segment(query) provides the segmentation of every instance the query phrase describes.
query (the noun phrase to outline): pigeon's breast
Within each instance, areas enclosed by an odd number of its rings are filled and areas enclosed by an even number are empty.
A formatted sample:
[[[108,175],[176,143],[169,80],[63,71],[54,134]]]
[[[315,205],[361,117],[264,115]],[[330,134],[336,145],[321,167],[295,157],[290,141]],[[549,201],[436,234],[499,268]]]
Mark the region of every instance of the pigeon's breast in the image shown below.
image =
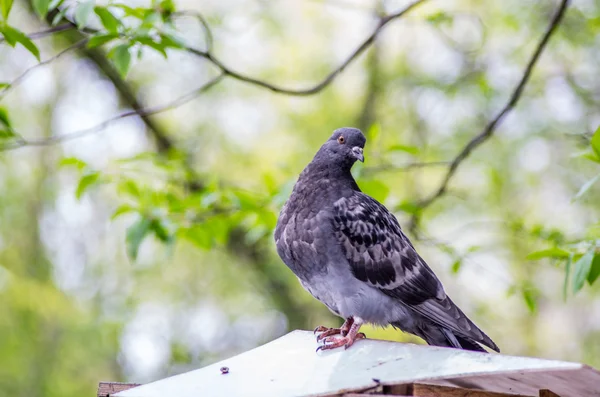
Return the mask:
[[[379,290],[358,280],[352,276],[349,270],[344,271],[344,267],[332,264],[326,273],[315,275],[309,280],[300,280],[303,287],[317,299],[323,303],[335,314],[344,318],[355,316],[362,318],[366,322],[378,325],[385,326],[393,322],[401,322],[406,329],[414,329],[414,316],[411,310],[398,301],[384,294]]]
[[[334,236],[330,217],[326,211],[311,211],[308,207],[304,207],[300,210],[286,214],[285,224],[281,226],[280,232],[276,239],[278,253],[288,267],[301,279],[307,281],[315,275],[325,273],[328,259],[331,255],[340,254],[332,251],[334,249],[340,250],[332,241]]]

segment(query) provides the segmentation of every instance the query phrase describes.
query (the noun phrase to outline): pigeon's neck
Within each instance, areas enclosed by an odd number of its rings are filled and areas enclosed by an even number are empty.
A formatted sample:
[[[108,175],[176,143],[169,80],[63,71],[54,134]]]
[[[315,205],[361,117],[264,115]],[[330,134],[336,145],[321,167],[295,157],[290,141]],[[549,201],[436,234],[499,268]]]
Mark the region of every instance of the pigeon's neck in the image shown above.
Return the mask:
[[[316,184],[316,187],[329,187],[334,186],[340,189],[345,188],[360,191],[360,190],[350,171],[352,165],[341,167],[337,164],[333,164],[325,162],[313,161],[304,169],[300,176],[299,181],[309,182],[309,186]]]

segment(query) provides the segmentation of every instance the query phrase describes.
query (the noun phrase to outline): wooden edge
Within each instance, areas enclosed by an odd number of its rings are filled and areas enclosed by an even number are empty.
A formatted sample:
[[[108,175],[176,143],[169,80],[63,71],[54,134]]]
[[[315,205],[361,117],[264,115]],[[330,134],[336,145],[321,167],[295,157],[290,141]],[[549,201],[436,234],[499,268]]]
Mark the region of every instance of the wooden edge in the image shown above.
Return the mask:
[[[539,392],[539,397],[562,397],[548,389],[541,389]]]
[[[379,396],[382,394],[376,394],[352,393],[347,393],[342,396],[344,397],[368,397]],[[394,394],[394,396],[392,397],[412,397],[410,396],[402,396],[398,394]]]
[[[539,397],[537,396],[529,396],[505,393],[493,392],[489,391],[463,388],[414,383],[407,385],[397,385],[402,386],[397,389],[393,387],[389,390],[388,395],[405,395],[419,397],[437,397],[441,396],[450,397]]]
[[[109,382],[99,382],[98,388],[97,397],[109,397],[116,393],[136,387],[142,384],[131,383]]]

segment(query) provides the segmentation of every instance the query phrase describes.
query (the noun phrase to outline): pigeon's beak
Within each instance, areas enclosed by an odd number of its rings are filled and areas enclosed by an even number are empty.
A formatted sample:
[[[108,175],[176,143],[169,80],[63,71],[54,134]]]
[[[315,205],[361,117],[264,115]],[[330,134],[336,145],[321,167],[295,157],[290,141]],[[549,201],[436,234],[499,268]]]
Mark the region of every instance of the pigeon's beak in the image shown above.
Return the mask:
[[[363,148],[356,146],[352,148],[352,152],[356,159],[362,162],[364,162]]]

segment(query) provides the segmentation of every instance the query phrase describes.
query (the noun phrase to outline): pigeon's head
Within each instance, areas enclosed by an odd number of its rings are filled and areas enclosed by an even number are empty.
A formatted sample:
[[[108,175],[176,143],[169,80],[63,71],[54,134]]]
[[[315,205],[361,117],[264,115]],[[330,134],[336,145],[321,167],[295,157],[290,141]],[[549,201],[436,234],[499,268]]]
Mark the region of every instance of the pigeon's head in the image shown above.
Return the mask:
[[[359,129],[346,127],[335,130],[329,140],[324,143],[319,152],[318,157],[323,160],[337,164],[345,168],[351,168],[357,159],[364,163],[364,158],[363,151],[366,141],[364,134]]]

